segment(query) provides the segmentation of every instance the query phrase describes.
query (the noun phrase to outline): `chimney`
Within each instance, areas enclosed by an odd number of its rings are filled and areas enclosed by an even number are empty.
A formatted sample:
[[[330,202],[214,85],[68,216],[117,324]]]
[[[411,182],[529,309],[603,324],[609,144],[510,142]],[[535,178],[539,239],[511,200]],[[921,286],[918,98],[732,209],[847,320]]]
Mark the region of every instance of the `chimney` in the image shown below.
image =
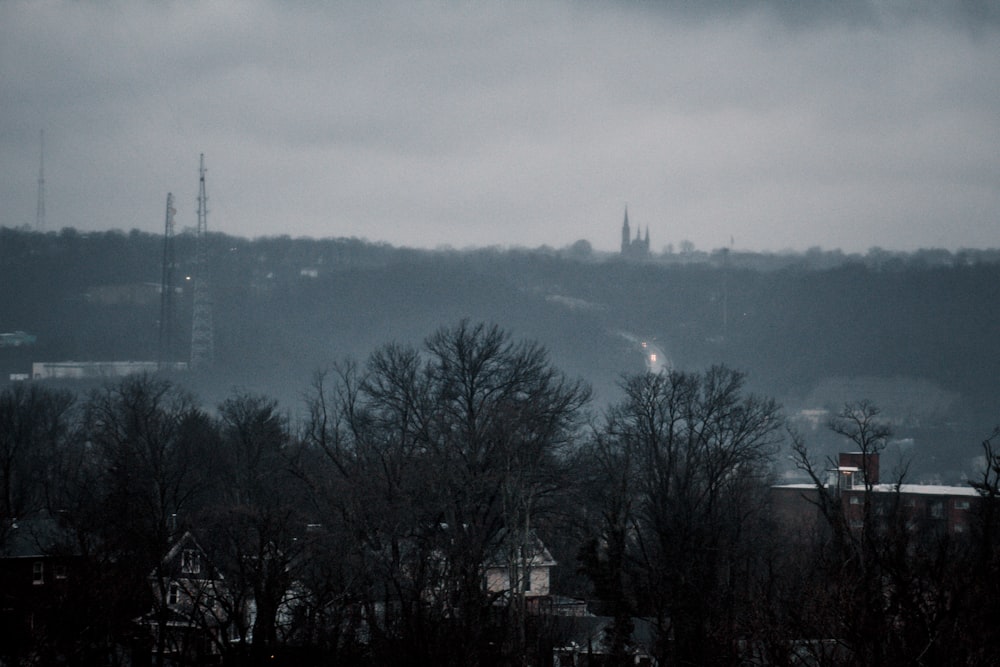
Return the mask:
[[[864,453],[860,452],[842,452],[839,454],[838,467],[840,489],[861,488],[867,483],[874,485],[879,483],[879,454],[875,452]]]

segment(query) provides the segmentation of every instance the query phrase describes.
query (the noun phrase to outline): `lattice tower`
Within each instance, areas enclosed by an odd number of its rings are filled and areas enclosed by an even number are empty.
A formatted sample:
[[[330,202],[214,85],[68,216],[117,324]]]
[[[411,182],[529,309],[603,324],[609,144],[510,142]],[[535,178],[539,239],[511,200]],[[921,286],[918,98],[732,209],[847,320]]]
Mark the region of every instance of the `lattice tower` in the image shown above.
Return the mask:
[[[173,193],[167,193],[161,284],[161,306],[159,330],[158,362],[161,367],[165,364],[175,361],[176,349],[174,330],[174,317],[175,313],[174,296],[175,291],[174,280],[175,259],[174,238],[174,217],[176,213],[173,203]]]
[[[214,363],[214,343],[213,310],[209,282],[209,265],[207,259],[207,201],[204,158],[202,153],[200,157],[196,249],[196,259],[194,277],[194,288],[190,366],[192,370],[204,370]]]

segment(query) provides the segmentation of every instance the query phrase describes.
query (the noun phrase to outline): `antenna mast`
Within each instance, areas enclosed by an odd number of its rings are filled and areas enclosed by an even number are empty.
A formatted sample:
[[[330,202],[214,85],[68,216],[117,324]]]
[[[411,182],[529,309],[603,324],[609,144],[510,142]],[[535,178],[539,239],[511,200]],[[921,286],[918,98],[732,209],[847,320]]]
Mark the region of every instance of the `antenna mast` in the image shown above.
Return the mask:
[[[36,214],[35,230],[41,232],[45,230],[45,190],[44,167],[44,128],[40,132],[40,161],[38,181],[38,194]]]
[[[196,249],[196,258],[192,321],[192,330],[190,366],[192,370],[201,370],[211,366],[214,360],[214,340],[212,304],[208,283],[207,238],[207,199],[205,177],[204,155],[200,154]]]
[[[159,349],[158,362],[161,369],[168,363],[174,361],[174,281],[173,275],[175,264],[174,238],[174,217],[176,210],[173,205],[173,193],[167,193],[161,286],[161,310],[159,326]]]

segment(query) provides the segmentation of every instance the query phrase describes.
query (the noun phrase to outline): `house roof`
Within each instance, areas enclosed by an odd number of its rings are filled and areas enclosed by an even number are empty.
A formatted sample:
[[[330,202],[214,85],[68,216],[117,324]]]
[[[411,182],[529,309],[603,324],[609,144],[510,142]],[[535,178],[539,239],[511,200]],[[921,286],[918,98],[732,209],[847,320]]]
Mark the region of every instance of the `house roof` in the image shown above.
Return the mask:
[[[922,484],[901,484],[898,491],[903,494],[935,495],[948,496],[956,496],[979,497],[979,493],[974,487],[967,486],[928,485]],[[895,491],[896,484],[877,484],[873,489],[878,492],[891,492]]]
[[[73,542],[66,530],[61,527],[56,519],[47,515],[32,518],[16,520],[12,522],[4,540],[0,544],[0,558],[37,558],[69,555],[73,553],[72,547]]]
[[[176,574],[183,574],[186,578],[197,579],[214,579],[219,580],[224,578],[208,557],[207,553],[198,542],[192,532],[188,530],[183,533],[173,544],[161,561],[161,568],[168,573],[172,571]],[[202,565],[197,572],[181,572],[180,554],[187,549],[193,549],[197,551],[201,558]],[[151,578],[157,574],[155,570],[150,573]]]
[[[898,492],[902,494],[944,496],[979,497],[979,493],[976,489],[970,486],[930,485],[924,484],[900,484],[898,488]],[[772,486],[773,489],[806,490],[815,490],[817,485],[809,483],[798,483],[794,484],[784,484]],[[897,484],[892,483],[880,483],[872,486],[872,491],[876,493],[892,493],[897,492]],[[863,486],[853,489],[845,489],[844,492],[864,492]]]
[[[551,567],[558,565],[545,545],[535,533],[531,532],[526,539],[529,558],[528,565],[532,567]],[[486,565],[488,568],[506,567],[509,561],[511,547],[521,548],[520,540],[508,533],[501,535],[500,545],[493,553]]]

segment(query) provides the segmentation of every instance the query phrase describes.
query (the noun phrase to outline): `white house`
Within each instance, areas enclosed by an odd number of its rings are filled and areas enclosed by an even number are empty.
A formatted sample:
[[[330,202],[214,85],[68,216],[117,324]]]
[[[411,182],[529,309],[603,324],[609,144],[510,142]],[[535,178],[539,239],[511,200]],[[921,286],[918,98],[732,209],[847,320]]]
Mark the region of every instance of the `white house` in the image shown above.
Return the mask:
[[[538,537],[530,534],[525,543],[499,551],[491,561],[486,564],[485,573],[486,590],[492,593],[505,593],[513,591],[523,593],[525,597],[537,597],[550,595],[550,579],[551,569],[557,564],[546,547]]]

